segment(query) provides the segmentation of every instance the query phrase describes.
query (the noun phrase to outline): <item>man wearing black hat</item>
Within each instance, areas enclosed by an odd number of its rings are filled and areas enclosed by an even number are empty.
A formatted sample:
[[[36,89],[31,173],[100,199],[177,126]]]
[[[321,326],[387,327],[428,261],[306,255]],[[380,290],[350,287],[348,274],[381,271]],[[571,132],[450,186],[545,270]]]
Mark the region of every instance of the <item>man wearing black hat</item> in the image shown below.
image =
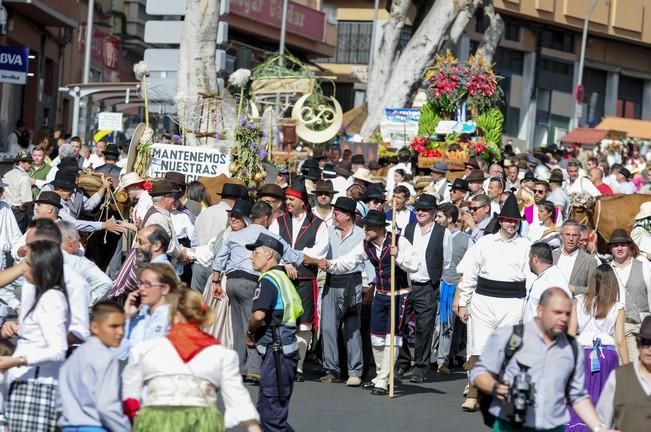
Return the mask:
[[[295,182],[292,186],[286,189],[286,204],[287,212],[278,219],[278,234],[293,248],[316,259],[325,258],[328,248],[328,236],[326,223],[312,213],[307,196],[307,192],[303,183]],[[299,326],[297,335],[299,346],[300,358],[296,377],[298,381],[303,381],[303,363],[308,349],[311,344],[313,330],[318,328],[318,316],[316,312],[316,304],[318,288],[317,279],[318,267],[304,263],[298,269],[298,278],[294,281],[298,292],[302,299],[304,312],[299,319]]]
[[[272,209],[272,219],[271,226],[274,226],[273,232],[278,232],[278,218],[284,213],[284,206],[285,194],[283,189],[278,184],[264,184],[258,192],[258,199],[270,205]]]
[[[237,199],[248,199],[249,195],[246,187],[242,185],[230,183],[225,183],[222,188],[220,202],[205,209],[200,213],[195,222],[195,232],[198,246],[207,246],[211,252],[203,259],[194,263],[192,271],[192,278],[191,287],[202,293],[211,274],[211,264],[214,257],[214,249],[213,245],[218,237],[222,234],[228,225],[228,215],[227,211],[231,209]]]
[[[351,271],[342,275],[331,274],[327,275],[321,303],[323,348],[324,354],[323,366],[326,373],[321,379],[322,382],[337,382],[341,376],[341,368],[338,349],[338,331],[341,326],[346,347],[348,371],[348,386],[360,386],[363,366],[361,327],[362,273],[365,263],[361,263]],[[365,237],[363,230],[355,225],[356,202],[352,199],[345,197],[339,197],[334,205],[333,226],[328,228],[328,232],[330,243],[326,259],[335,259],[346,254],[361,244]]]
[[[431,169],[431,175],[433,179],[431,185],[433,189],[441,198],[441,203],[450,202],[450,192],[449,183],[446,176],[448,172],[448,168],[447,164],[443,161],[437,161]]]
[[[320,180],[316,182],[316,185],[312,195],[316,196],[316,206],[313,210],[313,213],[320,218],[326,223],[327,227],[331,227],[333,223],[333,214],[334,210],[332,204],[333,196],[339,192],[334,190],[333,185],[331,180]]]
[[[569,199],[563,187],[564,178],[561,169],[553,169],[550,175],[549,181],[550,193],[547,199],[553,203],[559,212],[562,220],[565,220],[567,216],[567,212],[569,208]]]
[[[260,274],[252,267],[251,253],[245,249],[245,245],[252,243],[261,235],[271,236],[283,244],[283,252],[282,257],[285,263],[299,266],[303,261],[303,254],[294,250],[283,240],[278,236],[268,231],[272,216],[271,206],[261,201],[252,206],[248,201],[238,199],[230,212],[231,216],[250,218],[251,222],[246,228],[230,234],[217,253],[213,262],[212,291],[215,298],[222,298],[224,293],[221,281],[222,275],[227,274],[228,280],[226,291],[228,295],[231,312],[234,344],[233,348],[238,354],[240,361],[240,371],[248,382],[258,382],[260,378],[260,357],[254,349],[246,349],[245,342],[245,335],[251,310],[252,299]]]
[[[16,155],[14,168],[8,171],[2,178],[2,182],[6,184],[4,198],[11,207],[17,222],[22,232],[26,229],[28,221],[27,212],[30,208],[33,197],[31,191],[32,180],[28,174],[32,164],[32,159],[31,154],[27,151],[21,151]]]
[[[276,178],[276,182],[275,184],[281,187],[281,189],[285,190],[289,185],[289,170],[285,167],[281,167],[278,171]]]
[[[114,186],[117,187],[119,180],[121,169],[117,164],[120,154],[118,146],[114,144],[109,144],[104,152],[105,163],[102,165],[94,169],[95,173],[103,174],[106,176],[111,178]]]
[[[152,190],[150,194],[152,198],[153,204],[143,218],[143,226],[148,226],[153,224],[157,224],[164,228],[170,238],[167,253],[172,259],[177,260],[184,264],[192,260],[193,256],[191,250],[179,244],[177,234],[172,219],[171,212],[176,209],[179,196],[179,191],[169,182],[165,180],[159,180],[152,183]]]
[[[615,188],[617,193],[626,194],[633,194],[637,192],[637,189],[634,183],[631,182],[630,179],[632,175],[629,169],[623,166],[615,176],[616,183]]]
[[[414,369],[410,382],[421,383],[425,380],[426,372],[430,365],[431,346],[439,295],[439,282],[442,274],[443,262],[443,244],[446,229],[440,225],[434,223],[437,207],[437,202],[434,196],[427,194],[422,194],[414,204],[417,222],[407,225],[404,231],[405,238],[412,244],[419,263],[418,271],[409,274],[412,289],[407,301],[405,315],[414,314],[416,327],[414,351]],[[404,374],[411,368],[412,358],[407,341],[403,339],[403,343],[400,353],[398,375]],[[403,333],[408,328],[405,322]]]
[[[347,274],[356,270],[365,260],[369,260],[375,269],[375,294],[373,298],[371,314],[371,340],[377,375],[372,381],[363,385],[364,389],[372,389],[372,394],[383,395],[388,394],[389,372],[395,365],[390,363],[390,329],[391,256],[395,256],[395,304],[396,324],[403,322],[405,304],[410,292],[409,274],[418,271],[419,265],[418,259],[412,246],[404,236],[397,235],[397,246],[393,248],[391,235],[387,230],[388,223],[383,212],[371,209],[363,221],[366,239],[346,254],[332,260],[324,260],[319,266],[332,274]],[[395,328],[395,358],[398,348],[402,345],[401,328]]]
[[[384,191],[382,187],[378,185],[374,184],[370,184],[366,189],[365,193],[362,197],[362,201],[367,205],[369,210],[384,211],[385,197]]]
[[[35,205],[34,212],[34,219],[49,219],[55,221],[59,220],[58,214],[62,206],[60,197],[56,192],[50,191],[42,191],[34,201]]]
[[[362,168],[366,166],[364,155],[359,154],[355,154],[351,156],[351,169],[354,174],[358,170],[356,169]]]
[[[301,300],[293,284],[279,263],[284,250],[283,244],[275,238],[261,233],[255,242],[245,246],[251,252],[252,269],[261,274],[253,296],[252,311],[247,330],[246,343],[249,348],[256,348],[262,357],[261,373],[264,378],[260,383],[257,406],[263,430],[268,431],[294,431],[287,422],[289,402],[293,389],[299,356],[296,333],[299,317],[303,313]]]
[[[496,234],[485,234],[468,251],[458,269],[462,276],[454,302],[455,310],[461,320],[468,323],[468,353],[471,357],[466,364],[469,371],[478,360],[490,335],[498,328],[517,324],[522,318],[524,302],[526,295],[525,279],[528,267],[528,257],[530,242],[518,234],[522,219],[515,196],[510,193],[498,216],[500,228]],[[467,411],[474,411],[478,410],[477,389],[472,387],[462,408]]]
[[[461,207],[469,190],[467,181],[464,179],[456,178],[450,187],[450,202],[456,206],[457,208]]]

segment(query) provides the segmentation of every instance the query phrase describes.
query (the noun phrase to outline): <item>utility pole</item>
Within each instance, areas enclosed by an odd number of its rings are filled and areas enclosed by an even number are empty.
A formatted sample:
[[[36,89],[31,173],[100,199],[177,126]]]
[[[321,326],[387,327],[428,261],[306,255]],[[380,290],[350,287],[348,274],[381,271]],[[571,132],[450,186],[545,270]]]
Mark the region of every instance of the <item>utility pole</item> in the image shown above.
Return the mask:
[[[86,26],[85,42],[84,63],[83,69],[82,82],[85,84],[89,82],[90,68],[92,48],[93,23],[94,19],[94,0],[88,0],[88,10]]]
[[[589,20],[599,0],[593,0],[584,19],[579,64],[577,88],[575,89],[576,109],[574,118],[572,120],[572,127],[578,127],[578,126],[582,112],[582,104],[585,93],[583,86],[583,73],[585,61],[585,55],[587,40]]]

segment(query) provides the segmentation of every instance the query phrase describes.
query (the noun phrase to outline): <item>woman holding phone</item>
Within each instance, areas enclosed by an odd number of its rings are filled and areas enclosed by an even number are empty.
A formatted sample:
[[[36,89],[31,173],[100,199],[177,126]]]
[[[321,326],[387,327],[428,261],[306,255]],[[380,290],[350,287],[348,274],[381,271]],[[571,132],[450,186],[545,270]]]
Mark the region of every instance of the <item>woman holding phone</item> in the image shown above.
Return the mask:
[[[168,296],[172,293],[177,292],[184,285],[179,281],[173,268],[167,264],[156,263],[147,265],[141,273],[137,290],[130,293],[125,301],[124,310],[127,320],[125,324],[125,334],[120,347],[119,360],[127,360],[129,352],[134,345],[142,341],[165,336],[169,329],[169,313]]]

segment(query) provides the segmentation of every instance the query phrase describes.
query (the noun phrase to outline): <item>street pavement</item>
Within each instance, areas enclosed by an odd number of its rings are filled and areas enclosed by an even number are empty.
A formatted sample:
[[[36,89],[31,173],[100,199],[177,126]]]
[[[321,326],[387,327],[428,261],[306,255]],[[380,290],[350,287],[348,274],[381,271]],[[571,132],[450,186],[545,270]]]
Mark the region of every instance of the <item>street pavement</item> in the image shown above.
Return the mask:
[[[460,407],[463,401],[462,393],[466,383],[466,374],[459,369],[448,375],[439,375],[431,371],[427,381],[422,384],[409,383],[409,375],[397,381],[395,396],[392,400],[385,396],[375,396],[360,388],[347,388],[344,383],[325,384],[318,381],[319,373],[307,371],[306,382],[296,383],[290,404],[290,415],[289,422],[296,432],[346,432],[350,431],[395,432],[429,431],[444,432],[470,432],[488,430],[484,427],[480,413],[467,413],[462,411]],[[257,396],[257,387],[248,386],[255,402]]]

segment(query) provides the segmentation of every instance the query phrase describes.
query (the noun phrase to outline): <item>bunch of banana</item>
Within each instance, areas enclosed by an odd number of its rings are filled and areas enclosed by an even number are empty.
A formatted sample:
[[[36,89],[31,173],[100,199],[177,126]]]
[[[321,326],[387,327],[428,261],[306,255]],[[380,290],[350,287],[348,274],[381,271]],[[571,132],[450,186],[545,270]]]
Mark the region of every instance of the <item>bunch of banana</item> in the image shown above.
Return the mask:
[[[484,136],[487,142],[499,145],[501,142],[502,129],[504,121],[504,117],[500,110],[495,107],[477,116],[476,121],[477,126],[484,132]]]
[[[427,101],[421,108],[419,121],[418,126],[418,135],[425,137],[427,137],[434,134],[437,126],[441,119],[441,117],[435,112],[433,107],[431,103]]]
[[[468,149],[463,149],[465,150],[452,151],[448,151],[444,153],[444,158],[450,160],[458,160],[465,161],[471,158]]]

